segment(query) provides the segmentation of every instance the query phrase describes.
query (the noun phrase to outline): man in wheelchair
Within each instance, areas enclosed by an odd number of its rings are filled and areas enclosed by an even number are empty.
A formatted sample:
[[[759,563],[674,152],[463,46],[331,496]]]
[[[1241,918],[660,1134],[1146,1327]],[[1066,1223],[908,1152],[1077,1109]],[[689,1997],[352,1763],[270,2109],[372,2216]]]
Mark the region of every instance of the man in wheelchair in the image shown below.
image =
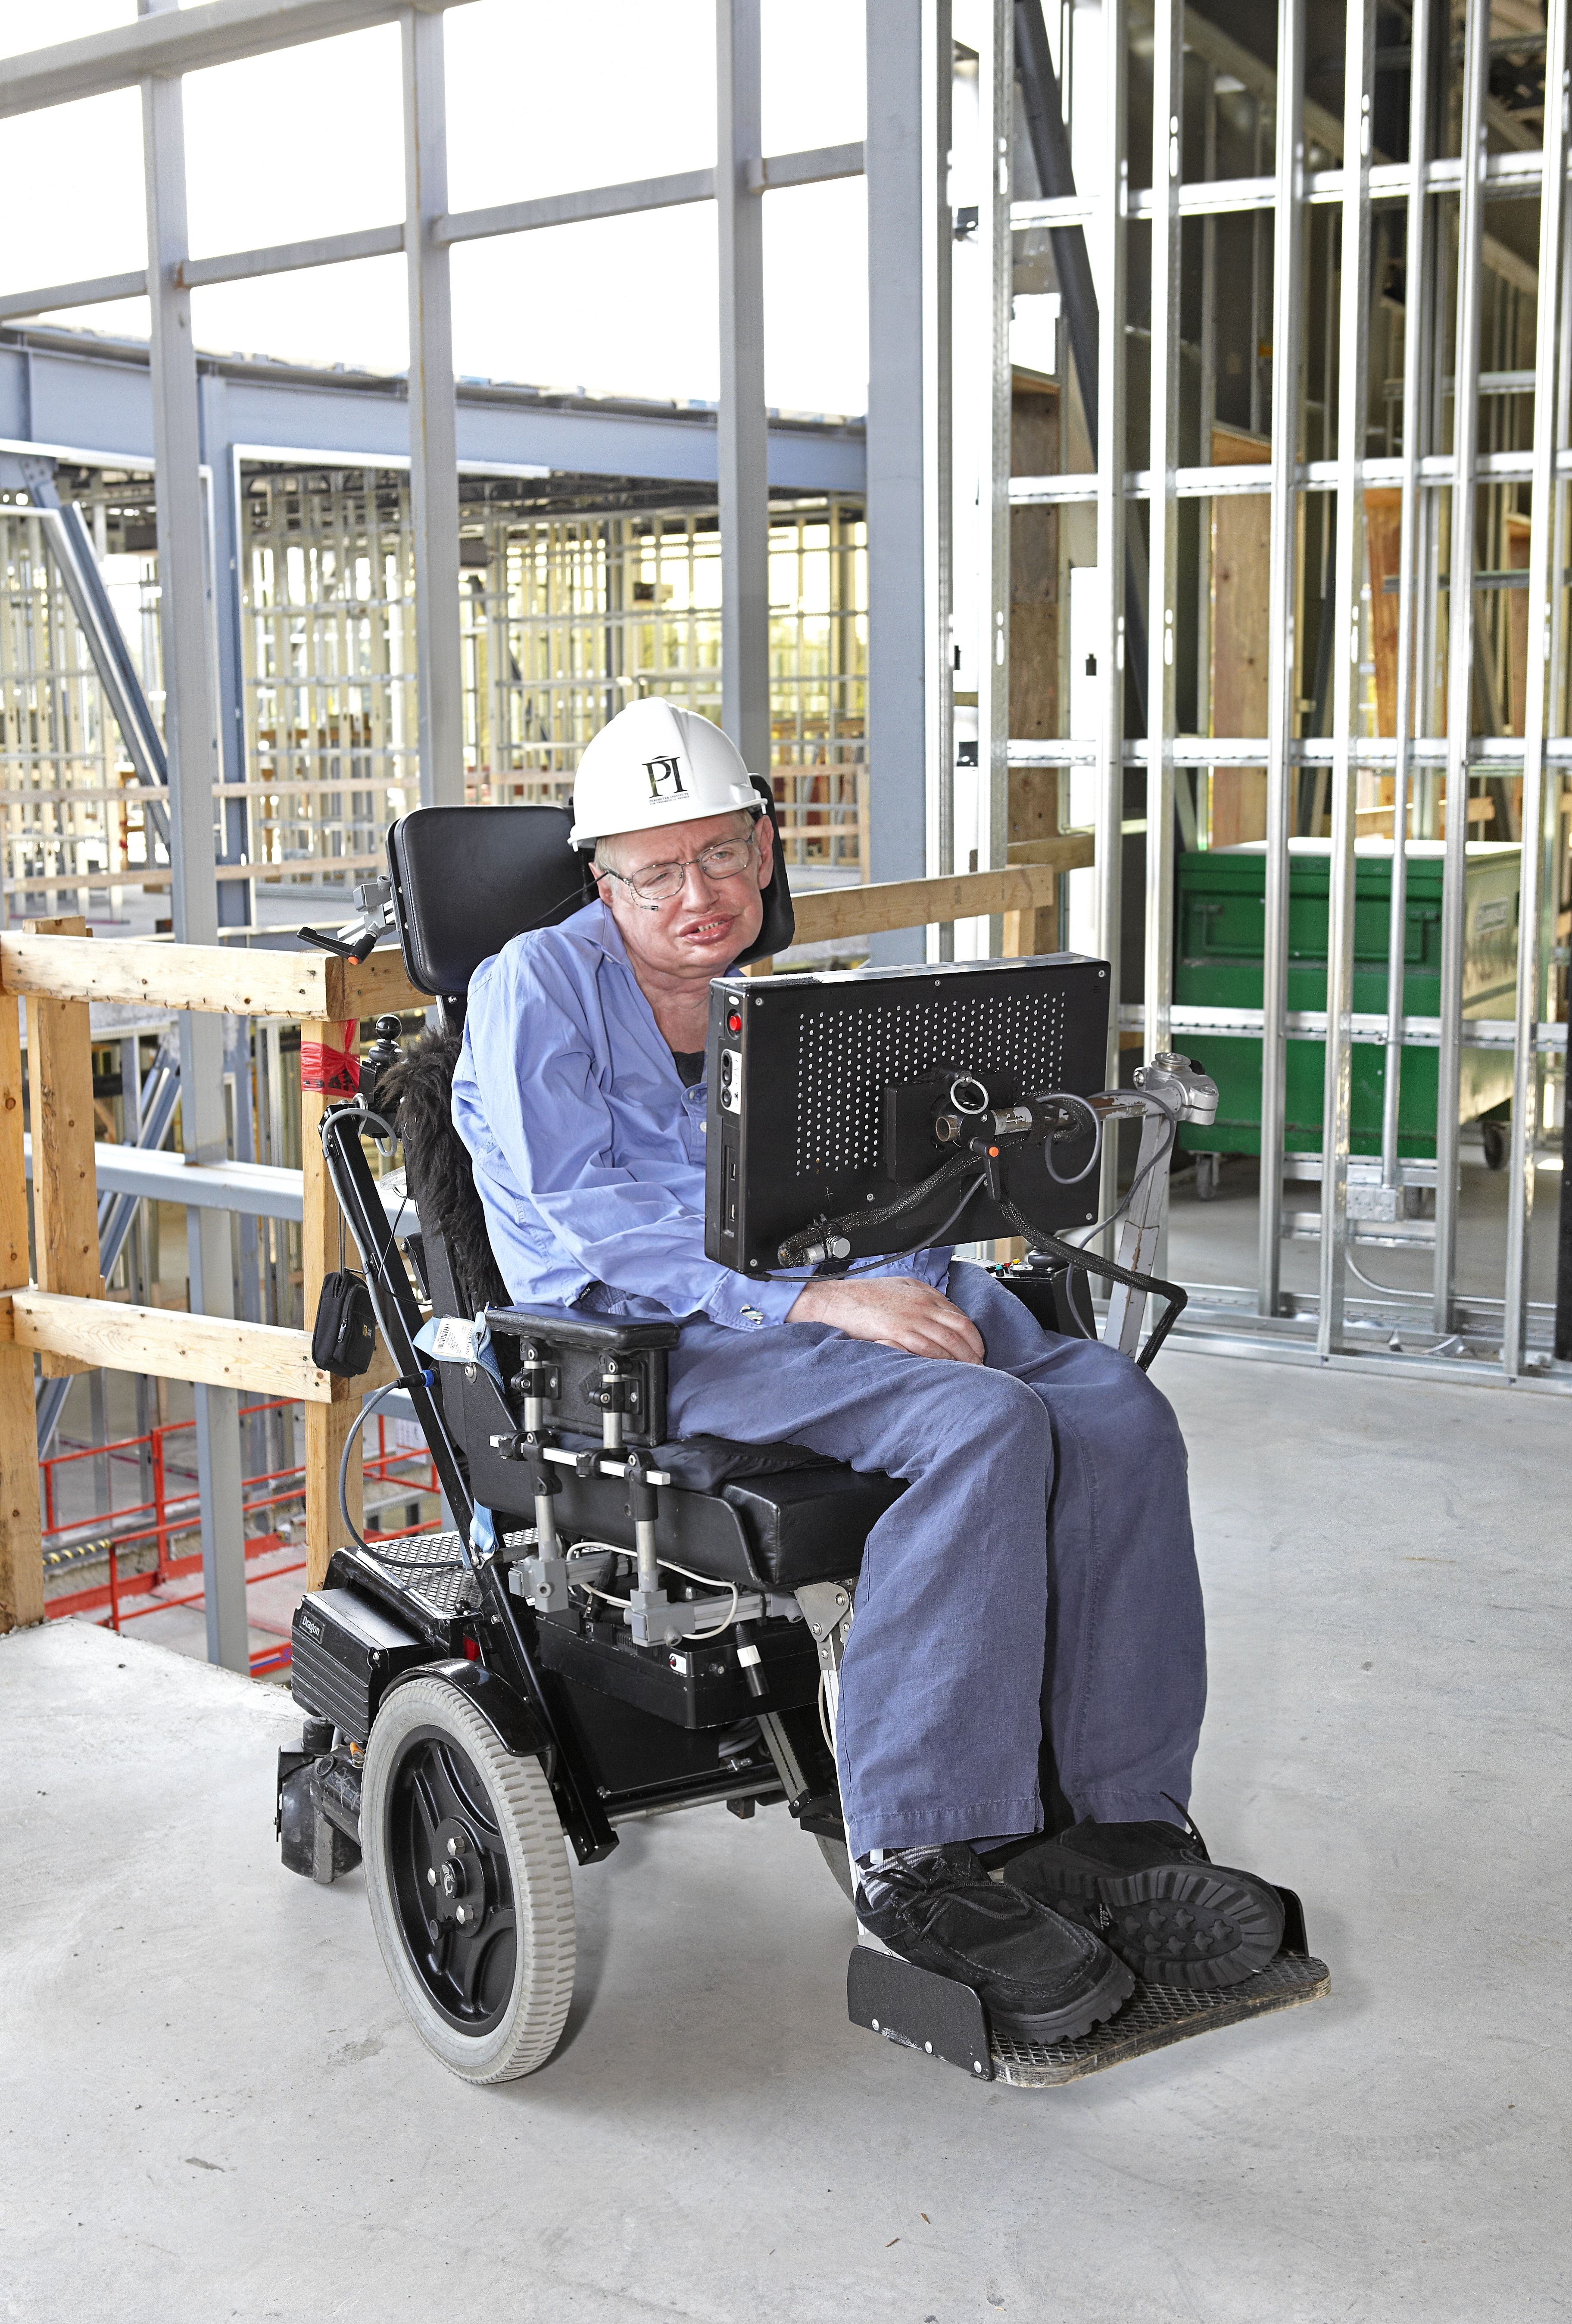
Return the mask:
[[[868,1534],[840,1674],[837,1759],[861,1928],[893,1953],[977,1990],[995,2026],[1031,2041],[1069,2039],[1114,2014],[1141,1978],[1192,1989],[1244,1980],[1275,1955],[1284,1929],[1279,1893],[1256,1875],[1211,1865],[1186,1808],[1206,1690],[1203,1617],[1188,1508],[1185,1448],[1171,1407],[1129,1357],[1096,1341],[1049,1333],[987,1270],[930,1248],[837,1275],[743,1277],[704,1255],[705,1051],[710,980],[751,956],[777,871],[772,825],[737,752],[709,722],[657,698],[624,710],[585,750],[575,788],[572,845],[592,850],[596,898],[567,919],[513,938],[473,975],[452,1102],[504,1280],[521,1307],[682,1323],[669,1360],[669,1434],[796,1444],[905,1485]]]

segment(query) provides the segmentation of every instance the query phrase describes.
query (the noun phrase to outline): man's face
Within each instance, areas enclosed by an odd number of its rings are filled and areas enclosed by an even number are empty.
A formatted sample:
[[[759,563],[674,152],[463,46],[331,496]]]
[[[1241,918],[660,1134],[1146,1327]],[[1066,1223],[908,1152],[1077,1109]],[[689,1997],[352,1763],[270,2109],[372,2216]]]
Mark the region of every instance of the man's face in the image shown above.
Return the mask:
[[[768,885],[772,867],[773,831],[767,818],[751,824],[745,814],[729,813],[643,832],[615,835],[602,843],[596,874],[603,899],[608,904],[630,956],[661,975],[707,979],[723,972],[757,937],[763,923],[762,890]],[[680,891],[651,908],[627,883],[657,866],[685,864]],[[740,872],[731,878],[714,879],[694,859],[718,844],[747,841],[754,843]]]

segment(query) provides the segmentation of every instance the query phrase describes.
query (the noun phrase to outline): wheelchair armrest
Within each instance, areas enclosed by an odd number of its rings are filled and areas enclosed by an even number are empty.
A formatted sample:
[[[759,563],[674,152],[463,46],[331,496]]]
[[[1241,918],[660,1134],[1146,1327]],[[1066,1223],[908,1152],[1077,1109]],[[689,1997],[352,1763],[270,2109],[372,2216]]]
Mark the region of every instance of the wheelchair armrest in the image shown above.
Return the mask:
[[[486,1310],[486,1322],[492,1330],[517,1338],[535,1336],[555,1347],[587,1352],[632,1351],[670,1349],[678,1344],[680,1326],[672,1322],[565,1315],[563,1311],[505,1307]]]

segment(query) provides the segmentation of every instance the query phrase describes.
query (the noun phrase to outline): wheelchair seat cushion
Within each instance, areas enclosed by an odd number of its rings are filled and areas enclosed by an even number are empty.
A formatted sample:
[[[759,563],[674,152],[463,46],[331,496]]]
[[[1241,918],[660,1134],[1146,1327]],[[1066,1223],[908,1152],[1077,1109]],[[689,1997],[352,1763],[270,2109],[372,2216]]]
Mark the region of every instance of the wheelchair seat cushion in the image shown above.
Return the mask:
[[[748,1537],[755,1569],[771,1588],[789,1592],[812,1582],[855,1578],[867,1533],[905,1489],[903,1481],[880,1473],[862,1473],[835,1463],[827,1467],[738,1478],[720,1487],[720,1497],[736,1511]]]

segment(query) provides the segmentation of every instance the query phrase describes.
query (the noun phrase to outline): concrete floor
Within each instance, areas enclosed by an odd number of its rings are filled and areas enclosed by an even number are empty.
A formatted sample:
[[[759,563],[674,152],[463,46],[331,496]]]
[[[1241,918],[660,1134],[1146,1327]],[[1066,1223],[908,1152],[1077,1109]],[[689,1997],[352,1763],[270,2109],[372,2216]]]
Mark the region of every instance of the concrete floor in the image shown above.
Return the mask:
[[[1327,2003],[1205,2038],[1057,2092],[985,2089],[850,2028],[843,2012],[847,1914],[811,1845],[775,1810],[742,1825],[716,1809],[631,1828],[613,1861],[579,1875],[579,1990],[566,2046],[539,2076],[490,2093],[469,2090],[426,2058],[398,2011],[375,1948],[359,1875],[328,1891],[285,1877],[271,1839],[271,1748],[295,1726],[285,1694],[72,1622],[0,1641],[0,1750],[6,1909],[0,1924],[0,2317],[172,2324],[498,2313],[532,2324],[644,2324],[652,2318],[953,2324],[1013,2317],[1042,2324],[1275,2324],[1558,2318],[1567,2303],[1563,1933],[1567,1914],[1564,1668],[1567,1412],[1559,1400],[1172,1356],[1159,1367],[1188,1429],[1212,1630],[1212,1698],[1195,1803],[1215,1852],[1298,1885],[1334,1987]]]

